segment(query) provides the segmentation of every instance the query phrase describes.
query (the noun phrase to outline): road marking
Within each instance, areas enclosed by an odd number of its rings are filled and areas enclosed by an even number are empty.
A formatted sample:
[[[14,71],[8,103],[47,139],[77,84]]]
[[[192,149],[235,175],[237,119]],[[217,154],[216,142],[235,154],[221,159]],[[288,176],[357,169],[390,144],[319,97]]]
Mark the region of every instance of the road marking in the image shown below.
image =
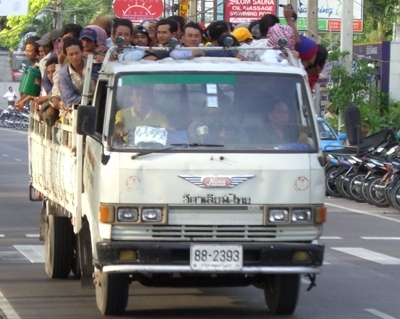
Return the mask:
[[[4,312],[7,317],[7,319],[20,319],[20,318],[12,307],[2,293],[0,291],[0,309]]]
[[[39,238],[39,234],[26,234],[26,237],[31,238]]]
[[[18,162],[22,161],[19,159],[15,159],[15,161],[20,161]]]
[[[336,236],[321,236],[320,239],[328,239],[330,240],[343,239],[342,237]]]
[[[5,237],[4,234],[0,234],[0,237]]]
[[[8,155],[7,154],[3,154],[3,157],[8,157]]]
[[[362,248],[354,247],[331,247],[332,249],[340,251],[360,258],[368,260],[385,265],[400,265],[400,259],[396,258],[386,255],[369,250]]]
[[[15,248],[21,253],[29,260],[33,263],[44,263],[45,261],[44,249],[44,245],[14,245]]]
[[[395,319],[397,318],[388,315],[384,313],[374,309],[365,309],[366,311],[371,313],[383,319]]]
[[[388,217],[370,213],[361,211],[359,210],[349,208],[342,206],[329,203],[324,202],[326,203],[323,204],[330,206],[331,206],[353,212],[367,215],[371,216],[388,220],[400,223],[400,220]]]
[[[400,237],[360,237],[361,239],[368,240],[400,240]]]

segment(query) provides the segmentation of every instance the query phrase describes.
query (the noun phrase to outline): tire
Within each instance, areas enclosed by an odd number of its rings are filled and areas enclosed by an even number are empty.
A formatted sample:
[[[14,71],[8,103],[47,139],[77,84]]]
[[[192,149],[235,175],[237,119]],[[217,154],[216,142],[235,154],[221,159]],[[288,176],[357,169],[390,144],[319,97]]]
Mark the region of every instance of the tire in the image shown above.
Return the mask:
[[[361,192],[363,197],[368,204],[373,205],[374,205],[373,203],[368,196],[368,191],[369,183],[370,183],[374,180],[378,178],[376,177],[370,177],[366,182],[365,180],[361,188]]]
[[[296,274],[281,274],[279,275],[271,275],[267,277],[265,284],[264,293],[266,304],[270,313],[278,315],[291,314],[293,313],[296,307],[299,294],[300,282],[300,275]]]
[[[58,279],[67,278],[71,270],[72,254],[72,247],[73,229],[69,218],[50,215],[48,217],[45,242],[45,268],[48,276],[53,279],[57,278]]]
[[[348,190],[351,197],[351,198],[357,202],[361,203],[365,202],[365,200],[362,195],[362,191],[361,189],[366,176],[366,174],[364,173],[360,173],[351,177],[348,184]]]
[[[11,124],[12,122],[12,115],[10,115],[4,119],[4,127],[5,127],[9,128],[13,126]]]
[[[347,199],[352,200],[352,198],[349,191],[349,181],[352,176],[354,176],[354,173],[350,173],[352,174],[343,175],[336,179],[336,184],[337,190],[341,195],[342,197]]]
[[[395,209],[400,210],[400,183],[398,182],[392,189],[390,194],[391,202],[392,205]]]
[[[369,183],[367,194],[368,197],[375,206],[380,207],[389,207],[390,205],[389,201],[386,199],[385,195],[385,191],[383,188],[379,188],[376,186],[380,186],[382,185],[381,180],[382,179],[378,178],[373,180]]]
[[[97,306],[100,311],[103,315],[121,315],[124,313],[127,306],[129,295],[129,274],[113,273],[105,273],[101,270],[96,268],[95,271],[95,282],[96,300]]]
[[[19,116],[15,118],[13,125],[15,129],[20,130],[21,130],[21,123],[22,117]]]
[[[29,119],[27,118],[23,118],[20,123],[21,129],[25,131],[27,131],[29,127]]]
[[[338,170],[336,167],[332,170],[327,171],[326,178],[326,184],[325,182],[326,188],[326,192],[328,195],[329,196],[338,197],[342,197],[340,193],[337,190],[336,182],[337,178],[335,178],[335,176]]]
[[[81,275],[80,260],[80,253],[78,243],[78,236],[74,234],[73,233],[73,237],[72,250],[73,248],[72,255],[71,266],[71,270],[73,274],[75,279],[80,279]]]

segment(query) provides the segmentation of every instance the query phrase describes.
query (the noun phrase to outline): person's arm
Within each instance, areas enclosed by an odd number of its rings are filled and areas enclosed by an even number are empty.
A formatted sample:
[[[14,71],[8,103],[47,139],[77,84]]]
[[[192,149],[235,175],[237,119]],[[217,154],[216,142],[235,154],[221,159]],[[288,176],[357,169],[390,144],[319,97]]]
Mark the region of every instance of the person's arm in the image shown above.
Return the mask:
[[[192,58],[192,50],[174,50],[170,52],[170,57],[171,57],[176,60],[188,60]]]
[[[22,110],[22,109],[26,102],[31,101],[29,100],[33,100],[34,97],[33,97],[29,95],[25,95],[24,98],[21,99],[15,103],[15,109],[20,110],[18,111]]]
[[[284,16],[288,26],[292,27],[292,28],[294,32],[295,45],[299,45],[301,43],[301,39],[295,23],[293,20],[293,7],[290,5],[286,5],[283,10]]]
[[[61,98],[65,106],[70,107],[75,104],[79,104],[81,100],[81,94],[76,93],[72,84],[72,81],[70,76],[68,73],[68,69],[69,65],[67,63],[61,70],[59,74],[59,87]]]

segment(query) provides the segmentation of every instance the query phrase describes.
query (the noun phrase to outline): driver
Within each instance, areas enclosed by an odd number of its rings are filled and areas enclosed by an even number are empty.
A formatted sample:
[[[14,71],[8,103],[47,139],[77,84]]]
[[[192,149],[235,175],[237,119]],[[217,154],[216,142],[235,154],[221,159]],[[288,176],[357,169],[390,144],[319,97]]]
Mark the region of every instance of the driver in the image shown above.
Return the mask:
[[[290,125],[289,122],[290,115],[288,106],[284,103],[279,100],[273,107],[267,111],[267,115],[269,122],[267,127],[266,138],[269,144],[278,144],[299,143],[303,144],[307,143],[308,135],[304,131],[300,130],[296,125]]]
[[[169,125],[167,117],[162,113],[152,109],[150,105],[154,99],[154,95],[152,86],[140,85],[133,87],[130,97],[130,101],[134,104],[129,108],[119,110],[116,114],[115,121],[114,136],[122,136],[124,141],[127,141],[127,136],[130,131],[134,131],[137,126],[149,126],[162,127],[168,129]]]

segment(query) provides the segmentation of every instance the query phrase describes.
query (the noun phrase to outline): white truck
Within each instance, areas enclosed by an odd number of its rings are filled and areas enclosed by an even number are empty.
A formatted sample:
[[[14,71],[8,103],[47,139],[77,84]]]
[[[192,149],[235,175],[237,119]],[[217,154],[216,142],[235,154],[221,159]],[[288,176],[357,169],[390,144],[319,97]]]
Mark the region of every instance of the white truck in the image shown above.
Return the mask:
[[[169,58],[160,61],[108,62],[103,64],[91,106],[82,105],[72,111],[71,119],[56,128],[45,127],[32,113],[29,132],[30,190],[32,201],[35,193],[42,193],[41,229],[40,238],[45,241],[45,267],[49,278],[66,278],[72,273],[81,280],[82,286],[95,286],[97,306],[103,315],[121,315],[127,307],[130,282],[135,281],[147,286],[200,286],[215,287],[252,285],[263,290],[268,311],[275,314],[291,314],[296,308],[302,274],[308,276],[312,286],[323,262],[324,246],[318,243],[326,217],[324,202],[324,157],[321,149],[311,95],[304,69],[291,65],[269,64],[261,62],[244,62],[234,58],[202,58],[185,61],[176,61]],[[299,142],[299,134],[307,133],[307,141]],[[273,130],[279,124],[285,137]]]

